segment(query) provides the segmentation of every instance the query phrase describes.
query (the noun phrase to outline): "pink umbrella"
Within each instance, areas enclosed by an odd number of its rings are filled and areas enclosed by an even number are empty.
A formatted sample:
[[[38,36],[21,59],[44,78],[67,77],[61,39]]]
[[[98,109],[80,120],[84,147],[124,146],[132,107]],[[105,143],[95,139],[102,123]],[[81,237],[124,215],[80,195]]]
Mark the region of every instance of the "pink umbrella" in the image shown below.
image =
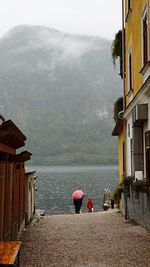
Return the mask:
[[[72,194],[72,199],[81,199],[83,196],[84,195],[86,194],[81,190],[75,190]]]

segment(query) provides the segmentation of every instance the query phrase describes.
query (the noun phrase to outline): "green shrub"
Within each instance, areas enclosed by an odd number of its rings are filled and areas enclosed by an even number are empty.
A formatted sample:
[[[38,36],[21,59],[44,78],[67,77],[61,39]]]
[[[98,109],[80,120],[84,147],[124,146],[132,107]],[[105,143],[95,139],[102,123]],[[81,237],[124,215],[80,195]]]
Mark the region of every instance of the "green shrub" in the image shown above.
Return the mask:
[[[134,181],[135,178],[132,176],[122,176],[122,184],[126,185],[130,185],[131,184],[132,185]]]
[[[142,180],[137,180],[133,182],[132,187],[135,192],[140,192],[142,190],[144,183],[144,181]]]

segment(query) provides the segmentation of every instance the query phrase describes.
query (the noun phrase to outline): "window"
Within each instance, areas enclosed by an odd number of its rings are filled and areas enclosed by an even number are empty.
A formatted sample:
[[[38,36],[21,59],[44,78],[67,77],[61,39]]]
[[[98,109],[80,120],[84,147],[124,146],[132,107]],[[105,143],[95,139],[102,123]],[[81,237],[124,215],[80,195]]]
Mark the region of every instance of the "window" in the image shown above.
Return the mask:
[[[144,66],[147,62],[148,58],[148,37],[147,30],[148,32],[147,25],[148,22],[147,17],[147,13],[146,13],[143,18],[142,25],[143,23],[142,27],[143,25],[143,39],[142,37],[143,41],[143,64]]]
[[[146,166],[146,179],[149,184],[150,182],[150,131],[149,131],[145,133],[145,152]]]
[[[128,91],[129,93],[132,89],[132,56],[131,51],[130,49],[128,56]]]
[[[131,5],[130,0],[128,0],[128,12],[131,8]]]
[[[133,155],[134,171],[143,171],[144,167],[144,163],[143,146],[143,127],[142,123],[138,122],[140,123],[137,123],[133,124],[133,143],[132,145]]]
[[[131,160],[131,175],[134,176],[134,157],[133,144],[133,139],[131,139],[130,142],[130,146]]]
[[[130,17],[132,12],[131,5],[131,0],[126,0],[126,23],[128,21],[129,17]]]

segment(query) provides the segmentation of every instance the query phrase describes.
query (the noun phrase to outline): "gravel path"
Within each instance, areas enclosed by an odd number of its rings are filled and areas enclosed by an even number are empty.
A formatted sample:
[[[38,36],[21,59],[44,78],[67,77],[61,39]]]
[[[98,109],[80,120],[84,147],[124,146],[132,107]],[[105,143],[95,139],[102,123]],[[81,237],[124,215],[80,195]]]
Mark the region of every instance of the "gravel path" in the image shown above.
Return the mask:
[[[150,267],[150,234],[141,227],[126,222],[120,213],[119,213],[114,210],[90,214],[86,213],[82,214],[60,215],[53,215],[44,217],[43,219],[34,226],[30,226],[22,235],[22,245],[20,255],[20,267],[85,267],[122,267],[126,266],[135,267]]]

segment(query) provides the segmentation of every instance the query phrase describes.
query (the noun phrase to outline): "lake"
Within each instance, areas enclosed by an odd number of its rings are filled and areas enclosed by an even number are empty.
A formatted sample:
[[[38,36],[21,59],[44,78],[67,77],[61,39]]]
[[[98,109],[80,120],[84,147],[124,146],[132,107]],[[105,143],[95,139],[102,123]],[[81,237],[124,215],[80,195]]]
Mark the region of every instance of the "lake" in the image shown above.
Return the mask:
[[[98,211],[102,210],[102,203],[104,191],[105,188],[110,188],[111,191],[113,191],[117,184],[118,174],[118,166],[31,166],[26,167],[26,172],[31,171],[36,171],[37,176],[36,183],[36,189],[37,187],[36,196],[36,201],[35,205],[36,209],[44,209],[46,214],[53,214],[74,213],[74,208],[71,197],[73,191],[77,189],[81,189],[87,194],[83,201],[82,210],[84,212],[88,211],[86,207],[88,197],[91,197],[93,199],[94,207],[94,211]]]

